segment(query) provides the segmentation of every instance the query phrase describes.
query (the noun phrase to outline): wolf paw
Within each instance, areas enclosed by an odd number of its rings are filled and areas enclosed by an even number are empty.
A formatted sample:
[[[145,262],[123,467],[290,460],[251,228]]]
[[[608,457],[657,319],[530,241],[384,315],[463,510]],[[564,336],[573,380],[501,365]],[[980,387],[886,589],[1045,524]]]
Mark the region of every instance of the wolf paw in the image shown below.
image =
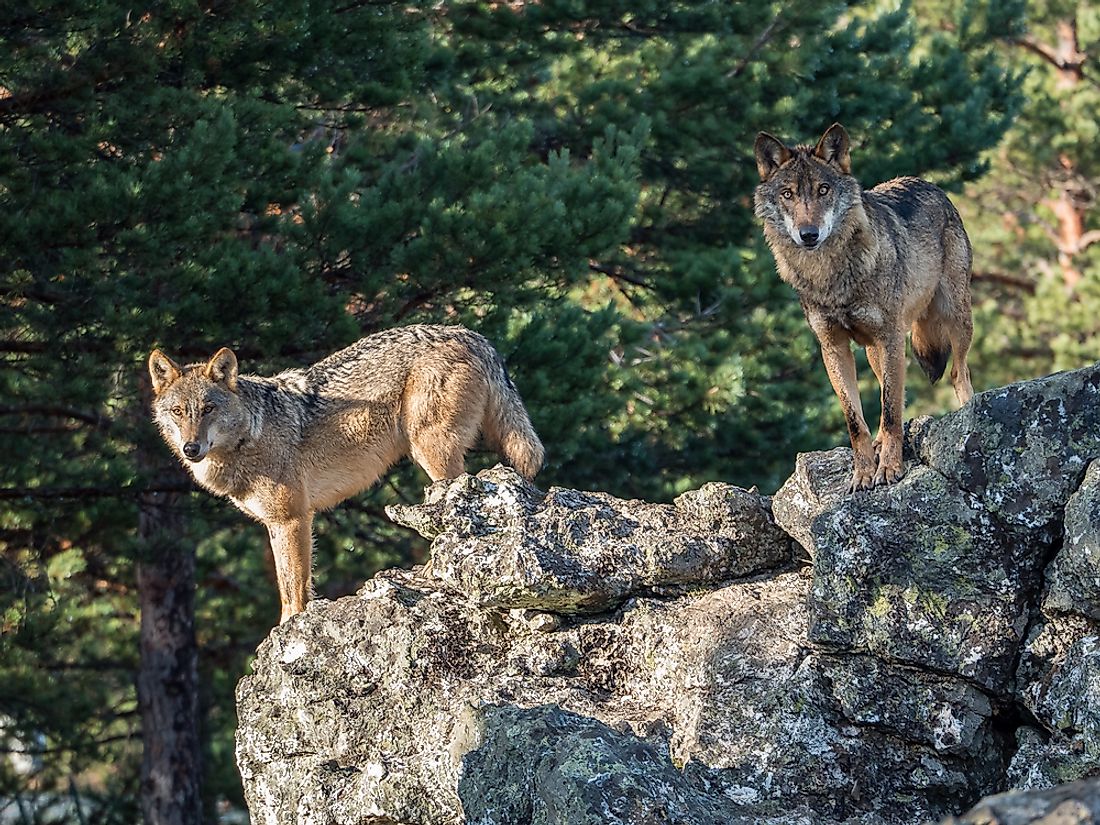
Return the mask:
[[[900,468],[896,469],[880,468],[875,475],[874,486],[883,486],[893,484],[900,480],[904,475],[904,469]]]
[[[877,458],[873,453],[870,457],[862,458],[857,455],[855,459],[852,478],[848,489],[849,493],[870,488],[875,485]]]
[[[879,465],[874,477],[874,486],[881,486],[895,483],[903,477],[904,473],[904,468],[901,461],[891,462],[880,460]]]

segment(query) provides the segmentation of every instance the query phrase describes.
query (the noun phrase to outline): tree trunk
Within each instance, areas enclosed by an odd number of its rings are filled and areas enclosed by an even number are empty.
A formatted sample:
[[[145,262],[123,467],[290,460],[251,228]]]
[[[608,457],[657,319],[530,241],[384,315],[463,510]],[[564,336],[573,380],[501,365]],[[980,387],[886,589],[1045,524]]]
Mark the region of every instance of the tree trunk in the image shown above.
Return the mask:
[[[1076,170],[1076,160],[1062,153],[1058,158],[1060,169],[1056,172],[1055,184],[1059,191],[1058,197],[1047,201],[1058,222],[1056,242],[1058,253],[1058,259],[1067,292],[1073,292],[1083,276],[1075,265],[1075,258],[1085,248],[1085,215],[1092,202]],[[1029,35],[1015,41],[1024,48],[1041,57],[1056,69],[1056,89],[1072,92],[1084,79],[1083,66],[1090,56],[1080,49],[1076,16],[1057,20],[1055,26],[1056,44],[1044,43]]]
[[[1057,200],[1051,201],[1050,205],[1058,221],[1058,259],[1062,272],[1063,281],[1067,291],[1072,292],[1083,278],[1081,272],[1075,265],[1075,257],[1081,250],[1083,237],[1085,233],[1085,209],[1079,206],[1078,199],[1074,197],[1074,188],[1071,180],[1064,184]]]
[[[145,825],[193,825],[202,821],[197,654],[194,619],[195,549],[180,541],[182,520],[176,494],[148,493],[142,498],[139,529],[143,544],[137,574],[141,614],[140,636],[141,658],[138,689],[143,735],[143,751],[141,781],[141,806]]]

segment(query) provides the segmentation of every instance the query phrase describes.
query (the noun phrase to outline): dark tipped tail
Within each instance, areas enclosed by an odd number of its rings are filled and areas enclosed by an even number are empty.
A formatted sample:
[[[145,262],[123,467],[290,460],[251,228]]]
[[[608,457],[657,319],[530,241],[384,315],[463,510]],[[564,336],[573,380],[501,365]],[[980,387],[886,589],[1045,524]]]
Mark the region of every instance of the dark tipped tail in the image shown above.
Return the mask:
[[[931,384],[935,384],[944,374],[948,360],[951,354],[951,349],[949,345],[945,347],[931,348],[924,350],[918,349],[915,340],[913,349],[915,357]]]

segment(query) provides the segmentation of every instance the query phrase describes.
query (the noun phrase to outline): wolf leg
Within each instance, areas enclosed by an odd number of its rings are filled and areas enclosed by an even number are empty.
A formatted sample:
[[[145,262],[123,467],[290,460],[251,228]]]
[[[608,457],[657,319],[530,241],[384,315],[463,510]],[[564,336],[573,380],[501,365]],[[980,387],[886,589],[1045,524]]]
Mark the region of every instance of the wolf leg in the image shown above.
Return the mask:
[[[854,358],[847,334],[829,324],[816,324],[810,323],[818,335],[823,361],[831,383],[840,402],[846,421],[853,450],[853,474],[850,486],[852,491],[870,487],[874,482],[876,462],[869,430],[864,417],[858,391]]]
[[[281,608],[280,624],[296,614],[304,611],[311,594],[312,512],[303,516],[267,525],[274,557],[279,588]]]
[[[476,368],[465,362],[436,364],[410,379],[406,394],[406,427],[409,439],[411,457],[428,474],[432,481],[455,478],[463,473],[465,453],[476,443],[487,403],[487,389],[484,378]]]
[[[869,364],[878,381],[881,389],[883,382],[883,367],[881,361],[881,354],[879,349],[873,345],[866,347],[866,353]],[[877,459],[880,454],[884,426],[881,414],[878,430],[872,444]]]
[[[973,397],[973,392],[967,358],[973,334],[973,327],[969,305],[952,324],[949,331],[953,352],[951,379],[959,405],[964,405]]]
[[[878,465],[874,480],[875,485],[890,484],[899,480],[904,473],[902,455],[902,421],[904,409],[905,339],[903,334],[892,334],[884,340],[875,342],[868,348],[876,351],[875,357],[880,367],[882,414],[879,433],[880,447],[878,457]]]

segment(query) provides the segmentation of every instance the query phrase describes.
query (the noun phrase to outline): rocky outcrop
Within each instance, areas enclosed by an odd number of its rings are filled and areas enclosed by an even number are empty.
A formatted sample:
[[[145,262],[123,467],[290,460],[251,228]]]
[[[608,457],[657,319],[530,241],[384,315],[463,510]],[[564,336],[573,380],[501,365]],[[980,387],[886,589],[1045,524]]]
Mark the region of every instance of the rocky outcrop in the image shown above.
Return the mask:
[[[790,538],[776,526],[761,495],[727,485],[711,484],[679,496],[673,505],[618,500],[606,494],[553,489],[546,494],[506,471],[463,477],[450,484],[430,487],[423,505],[389,507],[390,517],[432,539],[432,575],[445,586],[461,591],[483,607],[538,609],[569,613],[605,611],[646,588],[715,583],[776,567],[790,557]]]
[[[851,455],[845,450],[799,456],[793,476],[773,498],[714,483],[664,506],[557,488],[544,493],[502,467],[430,486],[423,505],[391,509],[391,517],[433,539],[429,566],[377,575],[354,597],[318,603],[272,632],[238,691],[238,761],[254,823],[540,823],[917,823],[964,812],[985,795],[1018,787],[951,821],[1017,823],[1096,810],[1100,779],[1050,790],[1055,784],[1100,774],[1100,365],[983,394],[958,413],[912,424],[906,477],[895,486],[848,495]]]

